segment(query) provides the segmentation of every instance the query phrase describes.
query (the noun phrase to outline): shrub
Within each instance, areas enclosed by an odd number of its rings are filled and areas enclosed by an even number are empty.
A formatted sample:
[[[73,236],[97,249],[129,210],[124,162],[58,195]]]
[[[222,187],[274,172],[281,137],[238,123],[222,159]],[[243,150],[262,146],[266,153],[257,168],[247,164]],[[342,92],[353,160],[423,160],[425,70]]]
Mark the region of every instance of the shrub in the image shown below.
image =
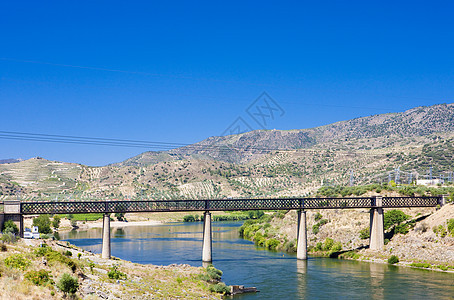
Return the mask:
[[[315,223],[312,227],[312,233],[316,235],[317,234],[318,234],[320,226],[320,225],[318,222],[316,225]]]
[[[36,218],[33,219],[33,226],[38,226],[39,230],[39,232],[44,234],[48,234],[52,233],[51,226],[50,228],[51,223],[50,219],[48,215],[41,215]]]
[[[223,272],[220,270],[216,269],[213,265],[209,265],[206,269],[207,274],[211,280],[219,281],[221,279]]]
[[[53,235],[56,240],[60,240],[60,236],[58,231],[54,231]]]
[[[443,239],[447,234],[447,231],[445,227],[443,225],[439,225],[438,228],[438,232]]]
[[[230,287],[226,286],[225,283],[221,282],[210,286],[210,291],[213,292],[224,294],[230,294]]]
[[[280,244],[280,242],[276,239],[272,238],[267,240],[266,239],[265,246],[265,247],[271,250],[275,250]]]
[[[55,215],[53,218],[52,225],[55,229],[58,229],[60,225],[61,217],[59,215]]]
[[[4,223],[2,231],[4,234],[9,233],[15,234],[15,235],[19,234],[19,230],[17,226],[12,220],[9,220],[5,222]]]
[[[317,212],[314,217],[315,221],[317,221],[321,219],[322,219],[322,215],[318,212]]]
[[[355,251],[349,251],[344,253],[339,256],[341,258],[348,258],[356,260],[360,258],[362,256]]]
[[[110,279],[117,279],[115,280],[121,279],[126,280],[127,276],[126,274],[118,270],[117,266],[113,266],[109,272],[107,274]]]
[[[93,274],[93,270],[95,266],[95,263],[91,262],[90,261],[88,265],[89,267],[92,274]]]
[[[384,213],[384,228],[385,230],[389,229],[392,225],[399,224],[409,219],[411,217],[399,210],[390,210]]]
[[[326,238],[324,242],[322,250],[325,251],[330,251],[334,244],[334,240],[330,238]]]
[[[125,214],[123,213],[115,213],[115,217],[116,217],[118,221],[124,221],[125,219],[124,215],[125,217]]]
[[[454,219],[449,219],[447,222],[447,227],[448,231],[451,236],[454,236]]]
[[[394,230],[395,233],[406,234],[409,232],[409,228],[408,224],[400,224],[396,225],[396,226]]]
[[[323,243],[322,242],[318,242],[316,245],[315,250],[317,251],[321,251],[323,248]]]
[[[399,262],[399,260],[397,256],[396,255],[393,255],[388,259],[388,263],[391,264],[395,264]]]
[[[63,256],[64,255],[68,257],[71,257],[72,256],[72,252],[68,250],[67,250],[63,252]]]
[[[370,228],[368,227],[369,228],[365,228],[361,230],[360,229],[359,235],[360,239],[369,239],[370,237]]]
[[[334,243],[334,244],[331,249],[331,252],[338,252],[342,250],[342,244],[341,242],[338,242]]]
[[[28,280],[32,282],[34,284],[38,286],[44,286],[49,284],[53,284],[52,276],[49,271],[47,271],[42,269],[38,271],[30,271],[26,273],[24,277]]]
[[[15,243],[18,239],[15,234],[11,233],[12,232],[8,232],[3,234],[2,233],[1,240],[5,243]]]
[[[31,265],[31,261],[25,258],[23,255],[19,254],[13,254],[13,255],[6,257],[4,260],[5,265],[11,268],[20,269],[20,270],[24,270],[30,266]]]
[[[77,268],[77,264],[71,259],[70,258],[65,256],[61,253],[53,250],[48,247],[48,250],[44,251],[43,251],[45,256],[47,260],[50,264],[57,262],[61,263],[68,266],[74,272],[75,272]]]
[[[68,294],[75,294],[79,286],[77,278],[75,278],[70,275],[66,273],[64,273],[60,280],[57,284],[57,286],[65,295]]]
[[[1,243],[0,246],[0,251],[2,252],[6,252],[7,250],[7,245],[5,243]]]
[[[431,266],[431,264],[427,263],[412,263],[409,265],[413,267],[424,268],[430,268]]]
[[[183,217],[183,221],[186,222],[195,222],[196,220],[196,218],[192,215],[186,215]]]

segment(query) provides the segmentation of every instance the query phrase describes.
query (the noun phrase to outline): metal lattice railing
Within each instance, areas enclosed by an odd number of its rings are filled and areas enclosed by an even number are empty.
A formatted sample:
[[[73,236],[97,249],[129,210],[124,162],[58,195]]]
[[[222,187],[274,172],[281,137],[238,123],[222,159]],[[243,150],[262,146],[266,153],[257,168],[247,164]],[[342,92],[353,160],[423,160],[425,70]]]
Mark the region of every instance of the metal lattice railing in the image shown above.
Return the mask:
[[[215,199],[193,200],[175,200],[165,201],[161,200],[119,201],[90,201],[34,202],[21,202],[21,214],[36,214],[101,213],[132,212],[153,212],[176,211],[228,211],[251,210],[279,210],[302,209],[341,209],[364,208],[372,208],[377,207],[375,197],[363,197],[347,198],[280,198],[256,199],[252,198],[244,199]],[[405,207],[433,207],[440,203],[440,197],[382,197],[382,208]]]

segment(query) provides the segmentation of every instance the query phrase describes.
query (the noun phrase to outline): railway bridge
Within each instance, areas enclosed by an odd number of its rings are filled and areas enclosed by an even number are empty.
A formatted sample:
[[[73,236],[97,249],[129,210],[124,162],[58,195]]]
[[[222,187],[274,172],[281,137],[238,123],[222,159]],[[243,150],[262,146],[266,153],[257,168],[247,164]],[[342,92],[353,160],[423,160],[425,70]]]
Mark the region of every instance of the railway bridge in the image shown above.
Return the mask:
[[[188,212],[199,211],[204,212],[204,218],[202,256],[202,262],[212,262],[211,211],[273,210],[297,210],[298,214],[297,235],[297,258],[303,260],[307,259],[306,211],[312,209],[318,210],[323,209],[370,209],[370,239],[369,244],[371,249],[382,249],[384,245],[384,221],[383,210],[390,208],[433,207],[438,205],[443,206],[446,202],[445,196],[423,197],[386,197],[377,196],[373,197],[314,198],[288,197],[272,198],[258,198],[171,200],[127,200],[123,201],[101,200],[79,201],[5,201],[0,204],[0,228],[3,228],[3,221],[12,220],[18,224],[22,236],[23,233],[23,215],[56,214],[103,213],[102,258],[111,258],[110,215],[111,213],[165,212]]]

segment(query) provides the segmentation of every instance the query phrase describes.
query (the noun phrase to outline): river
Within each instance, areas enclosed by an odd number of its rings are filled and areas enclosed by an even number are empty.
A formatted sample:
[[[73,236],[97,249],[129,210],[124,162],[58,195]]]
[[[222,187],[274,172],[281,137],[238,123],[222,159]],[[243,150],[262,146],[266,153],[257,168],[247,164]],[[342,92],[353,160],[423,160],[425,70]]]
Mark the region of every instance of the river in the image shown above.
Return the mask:
[[[295,256],[286,253],[269,251],[256,247],[252,242],[241,239],[238,234],[239,222],[213,222],[213,265],[224,272],[222,279],[227,285],[239,284],[258,288],[259,293],[235,296],[235,299],[379,299],[454,299],[454,274],[400,267],[382,264],[323,258],[310,258],[306,261],[297,261]],[[112,229],[112,255],[136,263],[161,265],[178,264],[188,264],[194,266],[201,266],[202,234],[202,223],[171,223],[155,226],[134,226]],[[61,234],[61,238],[75,245],[95,253],[101,253],[101,229],[80,230]]]

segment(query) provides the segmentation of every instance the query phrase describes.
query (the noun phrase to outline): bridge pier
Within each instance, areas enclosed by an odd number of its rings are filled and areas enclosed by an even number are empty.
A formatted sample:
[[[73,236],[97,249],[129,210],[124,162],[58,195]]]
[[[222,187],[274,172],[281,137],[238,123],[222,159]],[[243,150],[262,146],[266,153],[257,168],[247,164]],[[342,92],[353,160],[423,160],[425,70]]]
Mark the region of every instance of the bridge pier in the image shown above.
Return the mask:
[[[11,200],[13,201],[4,201],[3,214],[0,215],[0,230],[4,229],[3,228],[4,222],[11,220],[15,223],[19,230],[19,235],[22,239],[24,232],[23,215],[21,212],[20,205],[20,201],[16,200]]]
[[[297,241],[297,259],[302,260],[306,260],[307,258],[307,241],[306,220],[306,211],[302,210],[298,210],[298,220]]]
[[[102,245],[102,252],[101,257],[104,258],[110,259],[111,257],[111,250],[110,231],[110,214],[105,213],[103,217],[103,226]]]
[[[202,260],[204,262],[212,262],[212,237],[211,218],[211,214],[209,211],[205,211],[204,214],[204,218],[203,239]]]
[[[382,204],[382,197],[378,195],[375,199],[375,208],[370,209],[370,249],[375,250],[382,250],[384,246],[384,218]]]

